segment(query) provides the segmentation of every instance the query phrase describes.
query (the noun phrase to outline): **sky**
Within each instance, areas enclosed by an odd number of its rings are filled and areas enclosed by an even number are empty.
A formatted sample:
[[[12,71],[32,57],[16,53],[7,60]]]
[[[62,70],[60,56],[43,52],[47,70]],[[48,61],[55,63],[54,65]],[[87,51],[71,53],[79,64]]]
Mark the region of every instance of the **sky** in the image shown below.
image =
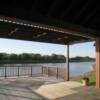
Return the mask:
[[[54,53],[57,54],[65,55],[66,57],[66,54],[67,46],[65,45],[52,44],[46,43],[35,42],[27,41],[18,40],[4,39],[0,38],[0,53],[4,52],[7,53],[14,53],[18,54],[23,53],[38,53],[42,55],[50,55]],[[87,43],[81,43],[73,45],[70,46],[70,57],[81,56],[86,56],[95,57],[95,47],[93,46],[94,42],[89,42]]]

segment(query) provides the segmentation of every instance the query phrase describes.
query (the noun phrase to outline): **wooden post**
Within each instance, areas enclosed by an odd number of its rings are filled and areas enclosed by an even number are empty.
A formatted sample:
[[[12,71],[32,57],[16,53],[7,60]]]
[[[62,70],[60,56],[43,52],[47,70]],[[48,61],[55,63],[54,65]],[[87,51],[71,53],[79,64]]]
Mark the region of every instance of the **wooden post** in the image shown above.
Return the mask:
[[[66,70],[66,74],[65,72],[66,76],[65,74],[65,80],[68,81],[69,81],[69,45],[67,45],[67,51],[66,64],[65,68]]]
[[[96,88],[100,88],[100,38],[99,38],[97,39],[96,40]]]

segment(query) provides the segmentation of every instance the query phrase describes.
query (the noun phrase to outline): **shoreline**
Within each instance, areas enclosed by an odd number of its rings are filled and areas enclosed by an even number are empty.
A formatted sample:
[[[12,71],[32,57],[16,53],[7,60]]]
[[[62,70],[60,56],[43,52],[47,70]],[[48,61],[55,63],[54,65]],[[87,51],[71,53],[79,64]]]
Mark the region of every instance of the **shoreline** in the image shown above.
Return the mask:
[[[79,80],[85,76],[86,77],[95,76],[95,71],[94,70],[89,72],[88,72],[81,75],[76,76],[74,77],[70,77],[71,80]]]
[[[56,63],[67,63],[64,61],[59,61],[55,60],[51,61],[44,61],[38,60],[40,61],[36,60],[0,60],[0,64],[38,64],[42,63],[43,64],[48,63],[46,64],[53,63],[55,64]],[[72,61],[70,59],[69,63],[78,63],[82,62],[80,63],[85,62],[95,62],[95,60],[94,60],[84,61],[86,60],[80,61],[77,60],[75,61],[76,60]]]

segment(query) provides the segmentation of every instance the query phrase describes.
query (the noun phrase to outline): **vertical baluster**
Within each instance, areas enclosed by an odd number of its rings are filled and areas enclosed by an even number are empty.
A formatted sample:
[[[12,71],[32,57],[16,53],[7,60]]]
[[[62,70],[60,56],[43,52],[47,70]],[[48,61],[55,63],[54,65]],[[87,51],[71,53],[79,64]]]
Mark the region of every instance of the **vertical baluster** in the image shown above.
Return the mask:
[[[57,80],[58,78],[58,66],[57,68]]]
[[[49,67],[47,67],[47,74],[49,78]]]
[[[3,65],[3,77],[5,77],[5,67]]]
[[[32,64],[31,66],[31,78],[32,76]]]
[[[5,68],[5,78],[7,77],[6,73],[7,75],[6,70],[6,65]]]
[[[19,65],[18,67],[18,78],[19,76]]]
[[[42,69],[42,77],[43,75],[43,66],[41,67]]]

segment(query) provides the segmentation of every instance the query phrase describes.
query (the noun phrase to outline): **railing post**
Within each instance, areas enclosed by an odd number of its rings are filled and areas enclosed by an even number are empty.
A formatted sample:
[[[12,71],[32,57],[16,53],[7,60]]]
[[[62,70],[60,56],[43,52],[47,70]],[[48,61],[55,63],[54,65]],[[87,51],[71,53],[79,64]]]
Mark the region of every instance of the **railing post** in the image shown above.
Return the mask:
[[[5,68],[5,79],[7,77],[6,72],[6,65]]]
[[[32,76],[32,64],[31,66],[31,78]]]
[[[18,67],[18,78],[19,76],[19,65]]]
[[[49,67],[47,67],[47,74],[49,78]]]
[[[43,65],[41,68],[42,72],[42,77],[43,75]]]
[[[57,76],[57,80],[58,78],[58,66],[57,69],[57,74],[56,72]]]

